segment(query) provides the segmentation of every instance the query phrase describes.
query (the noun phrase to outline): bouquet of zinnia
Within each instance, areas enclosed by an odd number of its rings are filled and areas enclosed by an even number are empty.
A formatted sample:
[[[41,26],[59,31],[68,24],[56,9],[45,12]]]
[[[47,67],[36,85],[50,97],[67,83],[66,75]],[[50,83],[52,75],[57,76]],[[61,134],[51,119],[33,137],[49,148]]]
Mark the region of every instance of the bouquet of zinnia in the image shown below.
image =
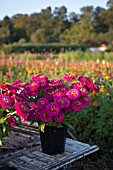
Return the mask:
[[[2,139],[7,133],[8,127],[18,125],[22,122],[28,122],[32,123],[37,122],[39,123],[39,127],[43,132],[45,125],[51,126],[62,127],[64,124],[69,127],[72,127],[72,123],[76,113],[81,110],[85,107],[89,106],[91,101],[90,97],[88,96],[91,91],[99,92],[99,88],[91,79],[84,76],[75,77],[74,75],[68,74],[64,75],[63,79],[57,78],[50,80],[49,81],[48,77],[42,74],[33,75],[30,82],[24,82],[24,83],[19,80],[14,81],[12,84],[0,84],[0,145],[2,145]]]

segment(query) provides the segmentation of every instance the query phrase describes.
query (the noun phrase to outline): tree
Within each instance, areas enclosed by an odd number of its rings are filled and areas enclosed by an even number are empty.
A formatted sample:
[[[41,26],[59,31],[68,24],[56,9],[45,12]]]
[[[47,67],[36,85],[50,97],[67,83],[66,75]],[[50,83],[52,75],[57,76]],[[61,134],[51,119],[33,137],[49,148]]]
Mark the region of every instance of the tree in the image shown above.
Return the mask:
[[[61,34],[65,31],[65,29],[70,27],[69,20],[68,22],[67,15],[67,8],[64,6],[59,7],[61,8],[56,7],[53,13],[53,38],[55,42],[59,42],[59,38]]]
[[[106,5],[109,7],[113,6],[113,0],[109,0]]]
[[[95,8],[93,14],[94,19],[93,20],[94,25],[95,29],[95,32],[98,33],[106,33],[108,31],[108,27],[104,20],[104,15],[103,15],[106,10],[105,9],[98,6],[98,7]]]
[[[13,38],[14,34],[15,31],[13,25],[10,18],[7,16],[5,16],[1,24],[0,33],[0,41],[4,43],[11,43],[15,40],[13,39],[14,37]]]
[[[80,17],[79,14],[74,13],[76,12],[72,12],[70,13],[69,14],[69,20],[72,24],[72,22],[76,22],[80,21]]]
[[[43,29],[38,29],[33,33],[32,33],[31,37],[31,41],[34,43],[47,43],[48,41],[48,37],[46,33],[46,31],[43,27]]]

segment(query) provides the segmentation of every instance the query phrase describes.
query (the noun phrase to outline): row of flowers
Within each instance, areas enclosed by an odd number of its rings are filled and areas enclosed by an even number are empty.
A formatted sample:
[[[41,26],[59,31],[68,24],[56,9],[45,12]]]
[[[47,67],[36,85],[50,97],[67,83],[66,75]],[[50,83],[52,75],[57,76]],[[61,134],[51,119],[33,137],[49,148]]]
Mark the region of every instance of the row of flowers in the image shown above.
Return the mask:
[[[33,122],[38,121],[40,126],[41,125],[45,125],[46,124],[59,127],[63,124],[70,126],[73,119],[74,114],[76,114],[76,112],[81,110],[85,107],[90,105],[90,98],[88,95],[91,91],[99,92],[99,88],[98,87],[95,83],[91,81],[91,79],[84,76],[75,77],[74,75],[68,74],[64,75],[63,79],[56,78],[51,80],[48,79],[48,77],[42,74],[37,74],[32,77],[30,82],[22,82],[19,80],[14,81],[12,84],[0,84],[0,119],[0,124],[10,124],[8,125],[13,126],[17,125],[19,119],[20,121],[20,118],[22,122],[28,121]]]

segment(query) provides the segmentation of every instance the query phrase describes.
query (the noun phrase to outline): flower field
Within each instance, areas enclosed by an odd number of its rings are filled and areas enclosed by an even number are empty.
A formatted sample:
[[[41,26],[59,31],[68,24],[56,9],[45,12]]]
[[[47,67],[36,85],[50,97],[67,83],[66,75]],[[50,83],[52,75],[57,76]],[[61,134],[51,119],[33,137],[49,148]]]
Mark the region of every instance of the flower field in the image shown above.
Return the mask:
[[[92,144],[97,144],[100,148],[98,155],[102,158],[105,157],[106,161],[108,160],[107,158],[109,155],[109,160],[112,160],[113,148],[113,106],[113,63],[105,60],[99,61],[101,60],[92,60],[88,61],[84,60],[77,60],[72,55],[71,58],[66,58],[64,53],[64,57],[62,59],[60,56],[54,57],[54,58],[50,56],[42,60],[34,58],[35,57],[31,58],[21,57],[20,58],[9,56],[10,57],[2,56],[0,60],[0,84],[11,83],[17,79],[19,79],[24,82],[26,82],[30,80],[32,76],[41,73],[48,76],[49,79],[58,78],[62,78],[64,74],[71,74],[77,77],[83,75],[91,78],[91,80],[96,82],[100,89],[99,93],[92,92],[90,95],[91,101],[91,105],[82,110],[77,114],[73,120],[73,124],[74,128],[72,132],[78,140]],[[104,165],[107,169],[107,165]]]

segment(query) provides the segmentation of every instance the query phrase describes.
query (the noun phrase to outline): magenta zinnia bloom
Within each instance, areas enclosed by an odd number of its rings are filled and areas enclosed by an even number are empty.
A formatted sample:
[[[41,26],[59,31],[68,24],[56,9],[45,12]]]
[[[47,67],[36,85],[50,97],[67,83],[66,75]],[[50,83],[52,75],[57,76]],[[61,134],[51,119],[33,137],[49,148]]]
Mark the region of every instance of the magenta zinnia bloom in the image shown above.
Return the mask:
[[[32,81],[36,81],[39,82],[41,87],[43,87],[47,86],[48,82],[48,77],[42,74],[38,74],[32,77]]]
[[[90,89],[88,90],[91,91],[99,92],[99,88],[96,84],[91,81],[90,81],[85,84],[86,88]]]
[[[56,79],[53,79],[50,81],[50,85],[53,86],[58,86],[62,84],[62,80],[58,78],[54,78]]]
[[[34,97],[38,96],[39,92],[39,89],[35,91],[29,91],[29,95],[30,97]]]
[[[72,112],[72,108],[70,107],[68,107],[63,110],[68,113]]]
[[[12,126],[16,126],[17,122],[15,117],[13,116],[11,116],[7,119],[11,127]]]
[[[80,96],[86,96],[88,94],[88,90],[84,87],[79,89],[80,91]]]
[[[80,96],[80,91],[77,89],[72,89],[68,91],[66,95],[69,97],[67,98],[70,98],[72,100],[78,99]]]
[[[52,98],[54,91],[52,90],[47,90],[44,95],[45,98],[50,99]]]
[[[35,91],[40,88],[40,83],[39,82],[35,80],[31,80],[30,85],[29,83],[29,87],[31,91]]]
[[[59,114],[60,110],[60,109],[59,105],[55,102],[53,102],[49,103],[46,107],[46,111],[50,114],[49,115],[53,116],[57,116]]]
[[[57,90],[53,93],[53,97],[58,97],[63,96],[63,92],[61,90]]]
[[[29,102],[28,105],[33,109],[37,109],[37,106],[33,103],[35,102]]]
[[[41,110],[46,108],[46,105],[50,102],[45,98],[39,98],[41,99],[37,100],[36,104],[39,109]]]
[[[0,95],[0,104],[2,108],[11,108],[13,105],[13,101],[11,97],[9,96],[2,95],[1,97]]]
[[[77,89],[83,88],[84,84],[83,86],[82,82],[75,82],[77,83],[73,83],[72,86],[73,90],[74,88]]]
[[[71,82],[71,81],[75,80],[75,79],[74,75],[70,74],[65,74],[64,76],[64,80],[67,82]]]
[[[91,82],[91,79],[87,77],[83,76],[79,76],[78,79],[78,80],[84,84],[88,83],[86,82]]]
[[[34,116],[34,110],[31,109],[31,111],[30,109],[27,115],[27,121],[33,121],[34,119],[35,114]]]
[[[66,106],[65,98],[63,97],[55,97],[54,100],[60,107],[61,108],[65,108]]]
[[[78,111],[82,109],[83,107],[83,105],[81,101],[79,100],[73,100],[71,106],[73,110]]]
[[[41,110],[40,115],[40,120],[44,121],[45,122],[50,122],[48,121],[52,120],[52,116],[50,116],[50,114],[44,109],[45,110]]]
[[[22,80],[19,79],[15,80],[12,84],[12,85],[16,85],[17,84],[22,82],[20,81]]]
[[[41,110],[37,109],[35,109],[36,113],[36,119],[37,117],[40,121]]]
[[[60,112],[57,116],[54,117],[54,121],[58,123],[61,123],[64,119],[65,116],[64,113]]]
[[[62,93],[62,96],[65,96],[69,89],[66,85],[63,84],[59,89]]]
[[[19,116],[25,121],[27,120],[27,115],[29,110],[27,106],[22,102],[17,102],[14,106],[15,111],[16,109],[16,114]]]
[[[89,106],[91,101],[89,97],[87,96],[82,96],[81,99],[82,104],[85,106]]]

